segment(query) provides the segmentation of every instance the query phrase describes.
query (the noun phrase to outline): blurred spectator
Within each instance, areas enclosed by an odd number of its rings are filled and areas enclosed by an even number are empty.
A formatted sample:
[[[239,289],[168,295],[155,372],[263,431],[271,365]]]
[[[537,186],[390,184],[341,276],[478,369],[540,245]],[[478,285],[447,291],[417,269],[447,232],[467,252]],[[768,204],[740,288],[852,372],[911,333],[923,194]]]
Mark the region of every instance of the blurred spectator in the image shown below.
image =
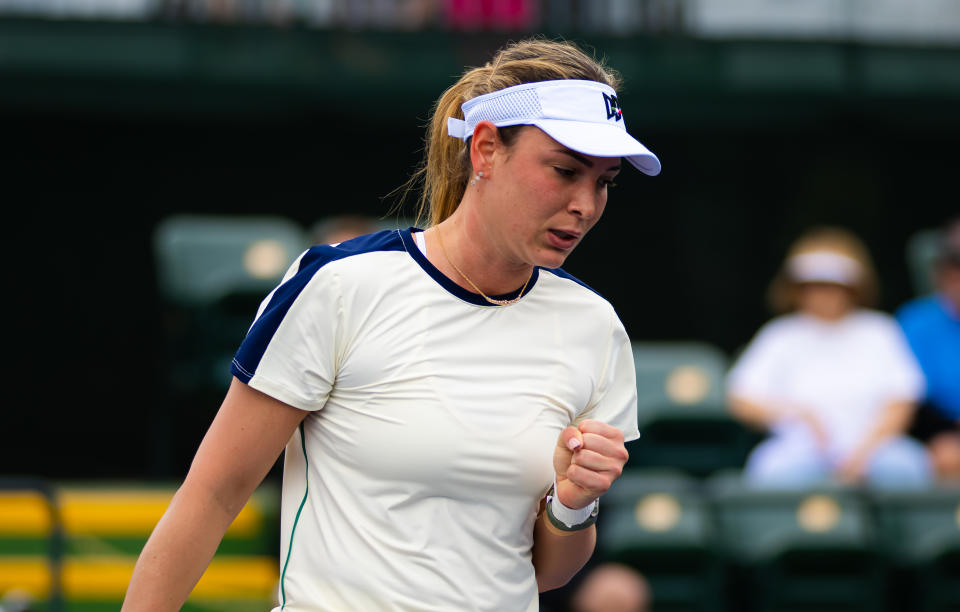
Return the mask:
[[[766,429],[771,435],[753,450],[744,469],[749,482],[762,486],[777,487],[807,486],[830,476],[845,484],[864,482],[883,487],[927,486],[933,477],[929,457],[922,444],[904,435],[924,388],[921,372],[894,318],[865,308],[873,303],[877,285],[869,255],[859,239],[843,229],[823,228],[805,233],[791,248],[781,271],[770,287],[771,304],[784,314],[763,326],[729,373],[729,404],[734,415],[746,423]]]
[[[333,0],[335,18],[338,25],[353,29],[371,28],[382,29],[418,29],[430,24],[439,8],[439,0]]]
[[[337,215],[322,219],[312,226],[310,233],[311,244],[337,244],[361,235],[372,233],[383,229],[375,218],[362,215],[355,215],[346,214]]]
[[[433,23],[439,10],[439,0],[157,0],[162,15],[168,18],[223,22],[265,22],[277,25],[287,25],[295,21],[301,21],[312,26],[323,27],[344,27],[350,29],[417,29],[427,27]]]
[[[449,26],[456,29],[472,30],[483,29],[506,30],[520,30],[527,31],[535,28],[538,21],[538,3],[533,0],[446,0],[445,7],[447,21]]]
[[[571,612],[648,612],[651,608],[651,594],[649,584],[642,574],[632,567],[615,563],[604,563],[591,570],[584,578],[574,593],[571,602]]]
[[[435,23],[440,5],[438,0],[406,0],[400,3],[396,25],[402,29],[415,30],[431,26]]]
[[[919,409],[911,433],[928,445],[939,478],[960,481],[960,217],[956,217],[945,227],[935,266],[936,293],[913,300],[900,308],[897,317],[918,360],[926,380],[926,400]]]
[[[577,27],[589,31],[607,32],[622,35],[643,31],[656,32],[679,31],[682,27],[682,0],[592,0],[588,2],[580,2],[578,8]],[[545,8],[549,22],[556,22],[558,13],[569,4],[561,1],[548,2]]]

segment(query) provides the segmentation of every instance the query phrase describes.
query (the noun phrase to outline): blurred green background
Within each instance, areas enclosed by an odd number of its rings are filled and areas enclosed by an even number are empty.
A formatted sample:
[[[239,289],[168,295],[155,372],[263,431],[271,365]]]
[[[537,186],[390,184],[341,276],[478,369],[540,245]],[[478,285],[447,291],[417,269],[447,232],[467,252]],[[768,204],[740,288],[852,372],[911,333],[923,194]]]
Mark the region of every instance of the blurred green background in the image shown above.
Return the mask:
[[[466,67],[482,64],[502,43],[535,33],[574,40],[602,54],[626,79],[620,97],[629,130],[661,157],[664,173],[654,178],[623,172],[603,219],[565,267],[612,301],[635,342],[675,346],[697,344],[721,371],[769,315],[762,296],[789,243],[810,225],[841,224],[865,239],[881,278],[881,309],[889,311],[923,291],[909,267],[909,240],[960,211],[956,191],[960,153],[960,14],[957,2],[890,3],[744,0],[730,3],[661,0],[513,3],[530,9],[503,19],[454,20],[455,2],[26,2],[0,1],[0,125],[10,311],[4,339],[10,355],[0,472],[18,492],[0,496],[0,576],[38,562],[56,529],[32,484],[52,494],[66,530],[52,545],[63,554],[64,589],[78,595],[85,571],[122,574],[164,506],[162,495],[144,515],[126,505],[108,505],[114,491],[153,487],[170,496],[219,404],[228,375],[221,358],[238,344],[269,282],[200,304],[167,293],[157,239],[165,222],[180,215],[211,216],[223,226],[291,227],[305,246],[315,223],[343,213],[370,215],[400,225],[412,210],[390,216],[391,193],[416,168],[432,102]],[[714,524],[720,494],[705,484],[737,465],[755,439],[720,416],[699,414],[701,427],[660,423],[661,454],[646,459],[696,479],[693,498]],[[226,541],[221,554],[252,560],[253,610],[270,600],[270,573],[258,561],[274,555],[277,468],[251,506],[260,526]],[[751,592],[751,573],[730,573],[720,547],[700,541],[714,561],[703,599],[677,599],[673,609],[699,609],[705,600],[746,610],[760,602],[729,594]],[[901,565],[882,562],[880,539],[868,537],[875,589],[912,583],[913,594],[935,590]],[[71,523],[78,494],[96,497],[88,512],[122,523],[135,515],[130,534]],[[877,528],[876,500],[859,499],[869,531]],[[195,609],[246,609],[236,601],[224,603],[215,584],[213,602]],[[919,600],[887,598],[888,609],[920,609]],[[116,607],[124,580],[117,578],[106,608]],[[70,600],[71,611],[97,598],[88,592]],[[703,566],[677,560],[676,577]],[[104,554],[120,565],[89,569]],[[709,397],[723,397],[718,376]]]

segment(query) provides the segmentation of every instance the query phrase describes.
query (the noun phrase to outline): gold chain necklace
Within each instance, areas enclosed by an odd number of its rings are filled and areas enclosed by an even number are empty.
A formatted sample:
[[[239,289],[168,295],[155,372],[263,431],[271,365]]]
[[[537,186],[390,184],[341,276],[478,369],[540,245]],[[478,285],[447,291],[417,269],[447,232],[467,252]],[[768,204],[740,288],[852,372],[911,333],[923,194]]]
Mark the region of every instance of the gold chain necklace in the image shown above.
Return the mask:
[[[438,226],[436,226],[436,232],[439,243],[446,259],[463,278],[469,283],[471,287],[485,299],[489,303],[500,306],[505,306],[513,304],[519,301],[523,296],[529,282],[533,275],[533,270],[527,279],[517,296],[513,299],[503,300],[491,298],[486,295],[451,259],[446,249]]]

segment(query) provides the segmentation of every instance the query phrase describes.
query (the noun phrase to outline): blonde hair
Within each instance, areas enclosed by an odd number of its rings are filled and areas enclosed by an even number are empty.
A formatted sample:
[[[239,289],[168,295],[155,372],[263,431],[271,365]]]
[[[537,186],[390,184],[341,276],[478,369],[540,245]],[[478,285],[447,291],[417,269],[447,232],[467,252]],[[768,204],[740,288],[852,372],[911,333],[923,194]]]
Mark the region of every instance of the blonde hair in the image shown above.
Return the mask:
[[[597,81],[618,89],[621,79],[616,72],[604,66],[602,61],[592,58],[573,43],[538,39],[529,39],[510,44],[498,51],[494,57],[482,67],[468,69],[454,85],[447,89],[435,103],[425,139],[424,159],[421,166],[402,188],[401,204],[408,193],[422,184],[416,220],[417,224],[437,225],[451,215],[460,204],[472,169],[469,153],[469,139],[465,142],[447,135],[447,117],[463,118],[461,105],[474,97],[516,85],[547,80],[578,79]],[[501,140],[508,148],[514,142],[517,132],[525,126],[499,128],[498,133]]]
[[[856,304],[862,307],[870,307],[876,304],[878,289],[876,273],[868,250],[862,241],[850,231],[836,227],[816,227],[802,234],[791,246],[779,271],[772,281],[768,291],[768,302],[773,311],[783,313],[794,310],[797,306],[799,284],[792,279],[787,268],[787,262],[794,256],[815,252],[824,252],[846,256],[859,264],[861,273],[856,283],[850,287]]]

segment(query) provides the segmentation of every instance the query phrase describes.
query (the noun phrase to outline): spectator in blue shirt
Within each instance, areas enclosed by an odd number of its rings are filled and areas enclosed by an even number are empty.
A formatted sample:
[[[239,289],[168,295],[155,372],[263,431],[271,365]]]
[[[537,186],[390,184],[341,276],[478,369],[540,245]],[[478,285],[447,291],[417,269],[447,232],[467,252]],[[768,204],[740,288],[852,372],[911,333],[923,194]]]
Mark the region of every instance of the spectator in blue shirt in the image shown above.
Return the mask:
[[[946,226],[935,265],[936,290],[934,294],[915,299],[902,306],[896,315],[925,376],[927,388],[925,402],[917,414],[912,433],[927,444],[940,478],[960,480],[960,217],[956,217]]]

